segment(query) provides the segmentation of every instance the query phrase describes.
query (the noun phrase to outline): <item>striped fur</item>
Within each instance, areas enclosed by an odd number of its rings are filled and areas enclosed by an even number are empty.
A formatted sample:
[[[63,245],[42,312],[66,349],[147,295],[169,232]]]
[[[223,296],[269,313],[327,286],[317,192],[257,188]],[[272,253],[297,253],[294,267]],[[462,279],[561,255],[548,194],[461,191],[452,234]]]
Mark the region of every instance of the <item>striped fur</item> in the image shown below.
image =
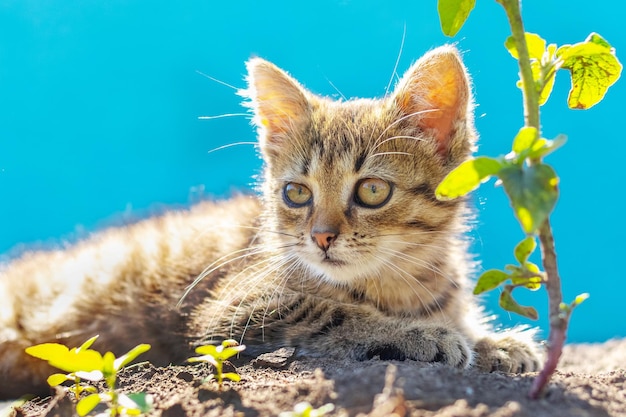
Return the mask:
[[[140,342],[154,345],[146,358],[159,365],[183,361],[197,344],[234,337],[249,346],[245,353],[253,355],[284,346],[294,346],[300,355],[342,357],[364,360],[374,357],[442,363],[461,368],[474,365],[484,370],[527,371],[537,369],[538,359],[531,332],[491,332],[467,288],[472,265],[463,236],[469,216],[466,199],[444,202],[435,199],[434,190],[445,175],[472,154],[476,138],[469,79],[457,51],[448,45],[428,53],[408,70],[393,92],[384,98],[335,101],[314,95],[273,64],[255,57],[248,64],[248,89],[241,92],[253,114],[265,166],[260,197],[241,196],[219,203],[203,203],[186,211],[172,212],[126,227],[106,230],[63,250],[28,253],[4,266],[0,274],[0,398],[45,392],[45,379],[52,369],[22,353],[26,346],[51,340],[75,346],[95,334],[101,335],[93,348],[119,354]],[[364,198],[389,192],[368,207]]]

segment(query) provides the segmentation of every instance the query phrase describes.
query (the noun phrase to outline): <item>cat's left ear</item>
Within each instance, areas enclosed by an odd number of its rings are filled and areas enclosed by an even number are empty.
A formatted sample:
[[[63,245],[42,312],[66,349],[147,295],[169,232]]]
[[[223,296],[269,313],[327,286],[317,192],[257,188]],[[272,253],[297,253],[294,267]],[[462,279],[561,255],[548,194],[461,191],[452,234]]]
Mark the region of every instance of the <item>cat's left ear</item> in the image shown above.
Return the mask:
[[[285,72],[273,64],[260,58],[253,58],[246,63],[248,74],[247,78],[248,88],[239,93],[250,100],[245,105],[251,108],[254,113],[253,123],[258,127],[260,144],[264,152],[280,152],[282,147],[290,132],[298,129],[303,122],[307,120],[312,100],[311,94],[294,79]]]
[[[416,123],[424,130],[432,135],[436,141],[438,153],[443,156],[447,156],[452,147],[469,147],[469,143],[473,138],[473,125],[472,102],[469,77],[458,52],[454,46],[448,45],[430,51],[414,64],[405,74],[399,82],[392,95],[392,99],[395,107],[400,110],[400,115],[409,119],[415,116]]]

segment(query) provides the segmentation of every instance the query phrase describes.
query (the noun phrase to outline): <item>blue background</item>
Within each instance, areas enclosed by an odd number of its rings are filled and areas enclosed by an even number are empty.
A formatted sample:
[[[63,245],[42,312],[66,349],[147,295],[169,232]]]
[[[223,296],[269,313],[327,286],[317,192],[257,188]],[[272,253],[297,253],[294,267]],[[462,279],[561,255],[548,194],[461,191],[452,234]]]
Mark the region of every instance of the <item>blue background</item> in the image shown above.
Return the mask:
[[[237,87],[243,87],[244,63],[251,55],[263,56],[287,70],[315,93],[339,96],[332,84],[348,97],[382,96],[390,79],[406,25],[406,37],[399,65],[400,74],[427,49],[451,41],[440,33],[435,1],[252,1],[220,2],[200,1],[172,2],[113,0],[1,0],[0,5],[0,251],[7,259],[27,247],[47,247],[86,236],[89,232],[113,224],[121,224],[172,207],[181,207],[203,198],[227,195],[235,189],[250,188],[261,164],[252,145],[240,145],[209,154],[209,150],[229,143],[254,141],[254,132],[245,116],[200,121],[199,117],[243,112],[234,90],[200,75],[199,71]],[[623,311],[624,283],[624,228],[622,196],[625,137],[623,129],[626,82],[618,81],[601,104],[588,111],[568,111],[565,100],[569,86],[567,74],[559,72],[553,97],[543,109],[543,134],[549,138],[565,132],[569,144],[548,159],[560,173],[562,194],[553,219],[565,296],[569,300],[582,291],[592,296],[573,316],[569,341],[601,341],[626,334]],[[493,0],[481,0],[456,39],[474,80],[482,155],[505,154],[522,122],[516,63],[502,47],[509,30],[502,8]],[[526,28],[559,45],[581,41],[594,30],[610,41],[625,62],[626,41],[621,6],[591,7],[583,0],[563,1],[528,1],[523,4]],[[512,248],[522,237],[502,190],[488,183],[475,194],[478,217],[473,239],[484,269],[499,268],[512,261]],[[519,289],[521,302],[545,306],[545,291],[529,293]],[[521,321],[497,308],[495,293],[487,305],[508,324]],[[541,309],[540,325],[546,330],[546,308]]]

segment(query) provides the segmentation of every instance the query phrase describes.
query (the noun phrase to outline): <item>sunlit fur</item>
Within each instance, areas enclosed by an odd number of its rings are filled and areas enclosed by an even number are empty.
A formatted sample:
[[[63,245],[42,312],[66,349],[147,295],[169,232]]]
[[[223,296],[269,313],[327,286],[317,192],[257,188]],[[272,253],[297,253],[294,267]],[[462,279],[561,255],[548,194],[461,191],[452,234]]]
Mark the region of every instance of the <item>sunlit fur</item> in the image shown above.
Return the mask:
[[[101,335],[92,348],[119,354],[139,343],[150,343],[153,347],[144,357],[159,365],[184,361],[198,344],[232,337],[246,343],[249,356],[284,346],[295,346],[299,355],[326,356],[364,360],[374,357],[438,362],[462,368],[474,365],[483,370],[526,371],[537,369],[538,360],[531,332],[513,331],[492,334],[467,288],[473,267],[464,237],[469,216],[466,200],[438,201],[433,190],[447,173],[471,156],[476,141],[469,79],[456,49],[448,45],[428,53],[408,70],[393,91],[382,98],[335,101],[314,95],[274,65],[257,57],[248,62],[248,88],[240,92],[252,113],[265,166],[259,196],[239,196],[223,202],[200,204],[186,211],[174,211],[127,227],[107,229],[80,243],[55,251],[27,253],[4,266],[0,274],[0,398],[46,392],[46,376],[53,371],[39,360],[26,356],[24,347],[50,341],[76,346],[95,334]],[[391,184],[392,196],[378,208],[360,206],[354,195],[357,182],[371,177]],[[282,196],[286,183],[303,184],[313,193],[310,203],[299,208],[288,204]],[[325,251],[316,238],[316,233],[332,232],[332,242]]]

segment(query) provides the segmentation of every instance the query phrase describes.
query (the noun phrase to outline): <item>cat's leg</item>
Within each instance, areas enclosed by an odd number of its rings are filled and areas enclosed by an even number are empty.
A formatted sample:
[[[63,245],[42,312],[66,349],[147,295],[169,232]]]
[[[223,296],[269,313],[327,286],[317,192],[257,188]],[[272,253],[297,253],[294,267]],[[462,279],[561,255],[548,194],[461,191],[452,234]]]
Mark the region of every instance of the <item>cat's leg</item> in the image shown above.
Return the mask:
[[[453,326],[447,323],[385,315],[371,306],[340,303],[315,297],[299,296],[288,300],[282,296],[282,308],[267,308],[268,303],[262,302],[245,307],[239,305],[234,316],[225,315],[218,327],[213,326],[208,339],[217,340],[229,337],[243,341],[247,347],[247,354],[255,355],[261,352],[287,346],[296,347],[299,355],[306,356],[344,358],[363,360],[379,357],[386,360],[401,360],[410,359],[425,362],[437,362],[459,368],[466,368],[473,362],[472,340]]]

